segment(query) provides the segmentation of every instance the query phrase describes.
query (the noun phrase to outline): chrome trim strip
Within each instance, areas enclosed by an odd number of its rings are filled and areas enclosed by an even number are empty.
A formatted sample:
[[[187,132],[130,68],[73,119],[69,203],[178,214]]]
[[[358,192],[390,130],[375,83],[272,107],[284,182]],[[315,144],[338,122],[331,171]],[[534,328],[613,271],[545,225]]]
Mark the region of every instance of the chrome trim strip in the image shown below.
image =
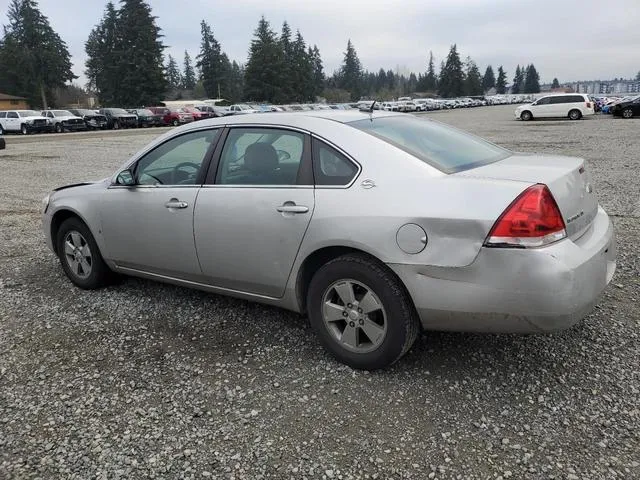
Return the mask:
[[[314,185],[255,185],[239,184],[237,185],[233,184],[205,184],[201,186],[208,189],[215,188],[240,188],[247,189],[245,188],[264,189],[314,189]]]
[[[168,281],[188,286],[198,287],[216,292],[225,292],[231,294],[240,295],[254,298],[258,298],[271,301],[276,301],[281,299],[283,297],[272,297],[264,295],[256,294],[243,291],[220,287],[214,285],[197,282],[145,271],[121,266],[115,264],[117,270],[124,272],[128,272],[135,275],[136,274]]]

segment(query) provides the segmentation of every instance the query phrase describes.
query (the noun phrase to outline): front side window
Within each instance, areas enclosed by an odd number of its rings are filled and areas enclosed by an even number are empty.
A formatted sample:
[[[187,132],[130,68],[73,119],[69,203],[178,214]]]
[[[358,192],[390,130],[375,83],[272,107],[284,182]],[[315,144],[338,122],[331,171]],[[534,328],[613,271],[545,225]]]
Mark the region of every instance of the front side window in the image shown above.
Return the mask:
[[[7,118],[11,118],[16,119],[14,118],[19,118],[19,114],[18,116],[17,112],[10,112],[7,114]]]
[[[536,105],[546,105],[550,104],[551,97],[546,97],[539,99],[536,103]]]
[[[492,144],[482,139],[437,122],[412,116],[399,115],[381,117],[354,121],[347,124],[372,135],[406,152],[446,173],[453,173],[492,163],[508,157],[511,153],[507,150]]]
[[[358,171],[358,167],[339,152],[333,148],[314,138],[313,145],[313,164],[315,183],[317,185],[335,186],[346,185],[351,182]]]
[[[207,152],[216,139],[219,133],[219,129],[214,129],[188,133],[172,139],[160,145],[139,160],[135,169],[136,184],[141,185],[195,185]]]
[[[296,185],[304,149],[304,135],[300,133],[286,130],[265,128],[234,128],[229,133],[221,157],[216,180],[216,184],[229,185]]]

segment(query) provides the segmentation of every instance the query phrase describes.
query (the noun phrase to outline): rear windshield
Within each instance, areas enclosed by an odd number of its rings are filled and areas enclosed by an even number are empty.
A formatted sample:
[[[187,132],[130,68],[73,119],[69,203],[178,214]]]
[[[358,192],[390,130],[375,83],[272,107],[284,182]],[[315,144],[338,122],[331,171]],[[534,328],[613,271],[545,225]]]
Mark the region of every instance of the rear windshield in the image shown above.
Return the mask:
[[[371,134],[399,148],[446,173],[453,173],[492,163],[510,156],[509,151],[476,137],[440,123],[405,114],[405,115],[381,117],[350,122],[348,124],[358,129]]]

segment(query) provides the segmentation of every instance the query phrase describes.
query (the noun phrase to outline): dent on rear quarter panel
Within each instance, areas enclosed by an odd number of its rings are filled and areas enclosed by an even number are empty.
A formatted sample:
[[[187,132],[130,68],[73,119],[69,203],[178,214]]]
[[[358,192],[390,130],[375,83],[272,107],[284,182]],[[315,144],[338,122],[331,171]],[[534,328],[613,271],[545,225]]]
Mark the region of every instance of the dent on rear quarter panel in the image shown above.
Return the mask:
[[[300,253],[303,258],[319,248],[330,246],[350,246],[364,250],[386,263],[426,265],[448,267],[460,267],[470,265],[477,256],[490,229],[501,213],[528,184],[520,182],[466,178],[445,177],[401,178],[389,183],[376,181],[377,187],[365,190],[357,184],[346,190],[317,189],[315,210]],[[407,254],[400,249],[396,241],[396,235],[399,228],[409,222],[419,225],[427,232],[428,240],[426,248],[418,254]],[[365,173],[361,178],[368,178]]]

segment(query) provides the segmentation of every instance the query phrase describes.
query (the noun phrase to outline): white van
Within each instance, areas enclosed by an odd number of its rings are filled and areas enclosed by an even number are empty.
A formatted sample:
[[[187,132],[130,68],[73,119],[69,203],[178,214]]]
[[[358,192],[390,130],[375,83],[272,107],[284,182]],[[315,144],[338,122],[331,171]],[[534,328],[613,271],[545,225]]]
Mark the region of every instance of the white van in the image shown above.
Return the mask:
[[[561,94],[541,97],[532,103],[519,106],[515,111],[515,117],[524,121],[531,120],[537,118],[568,118],[572,120],[578,120],[585,116],[594,114],[594,104],[588,95],[584,94]]]

